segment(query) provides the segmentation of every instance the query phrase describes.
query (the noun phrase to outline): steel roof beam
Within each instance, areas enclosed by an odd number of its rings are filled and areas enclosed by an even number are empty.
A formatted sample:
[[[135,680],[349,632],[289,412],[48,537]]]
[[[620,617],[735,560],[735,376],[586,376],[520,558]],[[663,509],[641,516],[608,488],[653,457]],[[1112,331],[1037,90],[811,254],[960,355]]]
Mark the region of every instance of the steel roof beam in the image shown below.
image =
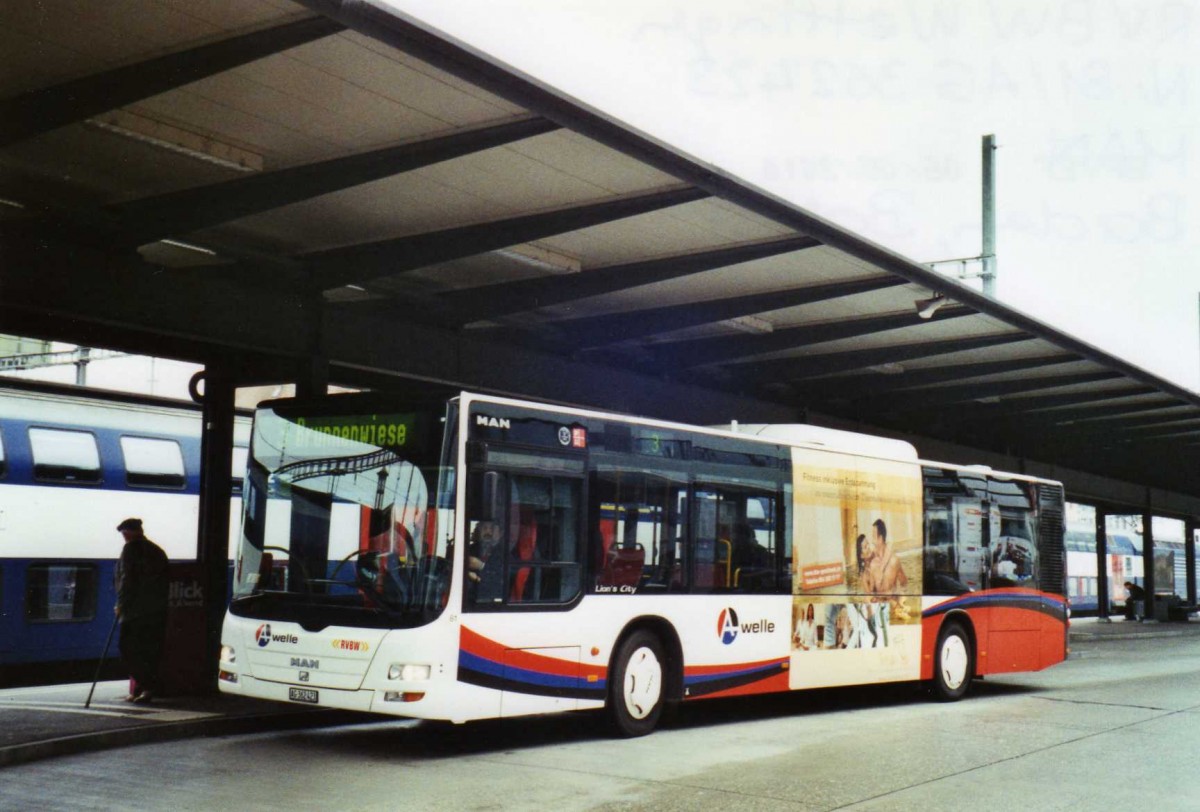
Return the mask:
[[[1056,365],[1076,362],[1080,360],[1077,356],[1063,354],[1001,361],[939,366],[905,371],[898,373],[875,372],[826,378],[820,382],[823,399],[834,401],[845,401],[877,392],[881,386],[889,391],[902,390],[977,377],[1022,371]]]
[[[176,236],[370,182],[560,129],[558,125],[539,117],[526,117],[354,155],[237,178],[232,180],[104,207],[105,213],[113,218],[119,241],[129,248],[166,237]]]
[[[579,274],[547,276],[444,292],[436,296],[455,310],[460,324],[484,320],[670,280],[693,274],[817,247],[819,242],[802,234],[724,247],[715,249],[587,269]]]
[[[1156,436],[1160,433],[1195,429],[1200,431],[1200,417],[1194,412],[1188,416],[1177,416],[1174,420],[1150,422],[1136,425],[1108,426],[1090,426],[1077,424],[1073,427],[1086,432],[1109,433],[1119,433],[1141,436]]]
[[[0,146],[6,146],[119,107],[145,99],[257,60],[342,31],[345,26],[325,17],[309,17],[65,82],[51,87],[28,92],[0,102]]]
[[[922,319],[911,310],[877,316],[843,319],[838,321],[780,329],[761,335],[727,335],[675,342],[649,348],[654,358],[654,365],[664,369],[685,369],[735,361],[755,356],[848,338],[859,337],[892,330],[927,324],[930,320]],[[974,315],[976,311],[966,307],[956,306],[943,308],[933,315],[934,322]]]
[[[1200,417],[1200,411],[1180,405],[1172,408],[1181,409],[1185,411],[1168,414],[1146,414],[1142,413],[1101,415],[1066,419],[1052,419],[1047,416],[1044,421],[1045,425],[1085,431],[1094,430],[1102,432],[1132,430],[1169,424],[1198,417]]]
[[[1084,411],[1095,407],[1086,404],[1100,404],[1109,401],[1162,393],[1157,389],[1147,386],[1130,386],[1087,392],[1078,392],[1050,395],[1021,396],[1003,399],[995,398],[995,402],[985,402],[959,405],[958,419],[962,422],[989,421],[1026,417],[1036,418],[1051,413],[1047,410],[1063,407],[1080,407]]]
[[[1186,408],[1186,404],[1182,404],[1171,397],[1164,402],[1148,401],[1104,406],[1094,406],[1078,408],[1063,408],[1035,411],[1027,415],[1032,419],[1039,419],[1055,423],[1064,423],[1111,419],[1119,420],[1128,415],[1139,416],[1144,413],[1173,409]]]
[[[1161,430],[1143,434],[1137,428],[1131,431],[1139,432],[1132,438],[1139,442],[1150,440],[1164,440],[1173,438],[1192,437],[1200,434],[1200,421],[1189,421],[1186,425],[1181,425],[1174,428],[1162,428]]]
[[[930,357],[1032,340],[1026,333],[1002,333],[975,337],[912,343],[868,349],[802,356],[743,363],[725,369],[735,377],[754,382],[764,383],[772,381],[785,382],[826,375],[847,370],[860,369],[876,365]]]
[[[690,186],[686,186],[555,210],[358,245],[309,253],[297,257],[308,265],[315,288],[325,290],[351,284],[361,284],[380,277],[389,276],[502,248],[656,211],[710,197],[709,193]]]
[[[728,298],[546,323],[544,327],[550,328],[567,343],[578,348],[597,348],[633,339],[657,335],[743,316],[758,314],[907,284],[901,277],[887,275],[842,282],[821,284]]]
[[[901,396],[886,396],[883,410],[900,412],[935,408],[945,405],[952,405],[967,401],[1031,391],[1114,380],[1124,377],[1121,373],[1110,371],[1037,377],[988,383],[951,385],[911,391]]]

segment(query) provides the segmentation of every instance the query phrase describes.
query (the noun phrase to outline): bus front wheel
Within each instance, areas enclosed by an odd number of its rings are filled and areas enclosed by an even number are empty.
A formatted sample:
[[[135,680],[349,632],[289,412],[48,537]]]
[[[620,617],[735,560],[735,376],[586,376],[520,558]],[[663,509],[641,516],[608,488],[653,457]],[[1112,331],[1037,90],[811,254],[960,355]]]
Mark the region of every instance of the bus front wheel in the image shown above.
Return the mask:
[[[662,645],[658,637],[646,630],[637,630],[623,640],[614,657],[610,678],[606,709],[611,726],[618,735],[629,737],[646,735],[654,729],[662,713],[665,694],[665,659]]]
[[[949,621],[942,628],[936,645],[933,690],[938,699],[945,701],[955,701],[963,697],[968,689],[973,675],[974,665],[974,657],[970,637],[961,623],[957,621]]]

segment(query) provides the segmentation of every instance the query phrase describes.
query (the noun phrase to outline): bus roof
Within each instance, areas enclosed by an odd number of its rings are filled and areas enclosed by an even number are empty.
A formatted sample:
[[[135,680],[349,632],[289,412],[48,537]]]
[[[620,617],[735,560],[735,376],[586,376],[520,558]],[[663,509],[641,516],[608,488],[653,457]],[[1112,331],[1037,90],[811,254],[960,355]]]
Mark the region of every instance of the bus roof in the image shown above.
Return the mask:
[[[861,455],[917,462],[919,453],[913,445],[905,441],[822,427],[808,424],[752,424],[740,425],[734,424],[729,429],[735,432],[775,440],[794,446],[806,446]]]

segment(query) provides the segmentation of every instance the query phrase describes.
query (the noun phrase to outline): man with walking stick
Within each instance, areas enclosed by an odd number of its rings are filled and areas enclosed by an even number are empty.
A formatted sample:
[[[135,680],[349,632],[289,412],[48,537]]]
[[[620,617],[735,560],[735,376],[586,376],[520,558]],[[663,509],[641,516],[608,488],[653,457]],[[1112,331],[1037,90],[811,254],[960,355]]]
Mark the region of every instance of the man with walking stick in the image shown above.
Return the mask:
[[[130,675],[130,689],[126,702],[149,703],[159,690],[159,668],[163,650],[167,622],[168,580],[167,556],[161,548],[144,535],[142,521],[136,518],[127,518],[116,527],[124,539],[124,547],[118,560],[115,574],[116,602],[114,609],[120,625],[119,648],[122,660]]]

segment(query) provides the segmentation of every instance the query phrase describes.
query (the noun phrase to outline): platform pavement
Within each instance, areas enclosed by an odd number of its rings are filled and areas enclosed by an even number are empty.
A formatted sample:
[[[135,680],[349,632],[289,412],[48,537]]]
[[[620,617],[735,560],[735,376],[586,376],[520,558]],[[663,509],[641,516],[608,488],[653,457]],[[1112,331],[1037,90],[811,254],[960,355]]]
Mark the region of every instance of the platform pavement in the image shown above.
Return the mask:
[[[199,736],[212,736],[361,723],[380,720],[379,716],[222,695],[166,697],[145,705],[125,702],[127,680],[98,682],[89,706],[85,708],[92,683],[24,687],[0,690],[0,767],[81,752]]]
[[[121,701],[127,690],[124,680],[98,683],[89,708],[84,707],[91,683],[0,689],[0,767],[80,752],[201,736],[213,736],[383,721],[386,717],[221,695],[165,698],[144,706]],[[1118,617],[1104,623],[1092,617],[1072,621],[1071,640],[1073,648],[1103,641],[1142,638],[1167,638],[1200,634],[1200,622],[1179,623],[1131,622]]]

